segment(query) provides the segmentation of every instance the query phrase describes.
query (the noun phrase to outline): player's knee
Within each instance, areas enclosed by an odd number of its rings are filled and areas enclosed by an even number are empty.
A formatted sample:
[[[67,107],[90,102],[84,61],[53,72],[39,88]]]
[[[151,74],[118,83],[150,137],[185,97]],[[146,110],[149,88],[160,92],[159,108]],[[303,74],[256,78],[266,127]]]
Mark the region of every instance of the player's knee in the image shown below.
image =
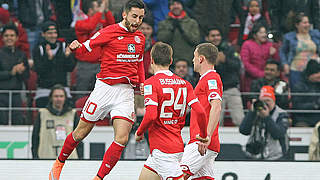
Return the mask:
[[[128,137],[130,137],[128,135],[125,135],[121,136],[117,136],[115,137],[115,141],[123,145],[126,145],[128,141]]]

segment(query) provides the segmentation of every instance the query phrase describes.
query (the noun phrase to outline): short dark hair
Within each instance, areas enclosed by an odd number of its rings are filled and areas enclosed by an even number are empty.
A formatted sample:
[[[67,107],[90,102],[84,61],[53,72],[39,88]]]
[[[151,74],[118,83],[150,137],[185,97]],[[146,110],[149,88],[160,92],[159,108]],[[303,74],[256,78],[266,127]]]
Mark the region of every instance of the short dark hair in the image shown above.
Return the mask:
[[[124,12],[128,13],[133,7],[141,9],[145,9],[145,5],[143,1],[141,0],[129,0],[129,2],[128,0],[124,6]]]
[[[161,42],[158,42],[154,44],[151,50],[151,56],[154,61],[156,65],[167,66],[169,66],[171,63],[173,51],[171,46],[165,43]]]
[[[268,59],[265,66],[269,64],[273,64],[277,65],[277,70],[280,71],[281,71],[281,67],[280,62],[277,61],[273,59]]]
[[[206,36],[209,36],[210,31],[215,30],[219,31],[220,35],[223,36],[222,32],[220,28],[216,26],[212,26],[210,27],[209,27],[207,31]]]
[[[184,62],[188,63],[187,64],[187,66],[189,66],[189,62],[187,60],[179,58],[175,58],[174,62],[174,66],[176,66],[177,63],[181,61]]]
[[[200,55],[206,56],[204,57],[207,59],[208,63],[214,65],[216,64],[216,60],[218,55],[218,50],[216,46],[211,43],[202,43],[196,46],[196,50],[200,57]]]
[[[254,35],[258,33],[263,26],[266,30],[266,32],[268,32],[268,28],[267,25],[263,24],[265,23],[255,22],[253,26],[251,31],[249,33],[248,38],[250,39],[254,39]]]
[[[94,1],[98,2],[98,0],[83,0],[82,5],[82,10],[86,15],[91,7],[92,9],[93,7],[93,2],[96,2]]]
[[[15,32],[18,37],[19,33],[17,27],[12,23],[8,23],[10,24],[5,25],[2,30],[1,35],[3,35],[7,30],[11,30],[15,31]]]

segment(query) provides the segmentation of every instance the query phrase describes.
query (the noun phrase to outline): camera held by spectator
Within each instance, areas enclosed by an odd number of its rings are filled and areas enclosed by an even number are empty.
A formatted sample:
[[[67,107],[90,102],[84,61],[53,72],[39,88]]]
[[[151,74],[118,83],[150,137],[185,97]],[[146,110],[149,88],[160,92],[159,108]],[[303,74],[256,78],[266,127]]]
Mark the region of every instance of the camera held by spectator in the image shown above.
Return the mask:
[[[253,103],[251,111],[248,112],[240,125],[240,133],[246,135],[250,136],[247,143],[243,149],[245,153],[249,159],[262,159],[273,160],[285,158],[286,153],[288,149],[288,137],[286,132],[289,125],[288,115],[285,111],[275,104],[276,99],[274,89],[272,86],[262,86],[260,93],[259,100],[257,100]]]

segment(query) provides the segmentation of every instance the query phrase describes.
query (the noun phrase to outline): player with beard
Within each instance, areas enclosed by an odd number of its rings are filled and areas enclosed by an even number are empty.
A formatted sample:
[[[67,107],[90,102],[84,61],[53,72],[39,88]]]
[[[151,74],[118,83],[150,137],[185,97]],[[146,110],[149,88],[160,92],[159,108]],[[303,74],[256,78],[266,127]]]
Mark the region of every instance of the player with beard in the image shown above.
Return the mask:
[[[67,136],[59,156],[55,162],[49,176],[49,180],[59,180],[60,174],[65,162],[65,161],[81,140],[82,140],[90,133],[96,122],[107,116],[113,120],[114,134],[114,141],[104,154],[103,161],[97,174],[93,180],[101,180],[107,175],[116,164],[120,158],[122,152],[128,140],[129,133],[135,120],[134,107],[134,92],[133,87],[140,84],[140,89],[143,95],[143,83],[145,79],[144,74],[143,61],[143,57],[145,42],[145,38],[141,32],[137,31],[142,22],[145,13],[143,0],[129,0],[125,5],[122,15],[123,19],[120,23],[108,26],[99,31],[84,43],[80,43],[76,40],[69,45],[69,48],[76,53],[82,54],[87,53],[101,52],[100,65],[100,71],[97,75],[97,80],[93,91],[87,101],[82,111],[79,123],[76,129]]]

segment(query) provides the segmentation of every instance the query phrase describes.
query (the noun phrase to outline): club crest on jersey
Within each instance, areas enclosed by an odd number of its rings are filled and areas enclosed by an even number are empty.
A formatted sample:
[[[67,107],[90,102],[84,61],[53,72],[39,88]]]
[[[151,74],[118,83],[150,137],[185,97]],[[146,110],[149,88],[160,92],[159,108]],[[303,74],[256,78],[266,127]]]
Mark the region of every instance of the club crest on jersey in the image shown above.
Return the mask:
[[[144,95],[151,95],[152,93],[152,85],[148,85],[144,86]]]
[[[213,89],[217,89],[217,81],[215,80],[208,80],[208,84],[209,90]]]
[[[134,37],[135,42],[140,43],[141,41],[139,37],[137,36]]]
[[[135,53],[136,52],[135,49],[135,44],[128,44],[128,52],[131,53]]]

